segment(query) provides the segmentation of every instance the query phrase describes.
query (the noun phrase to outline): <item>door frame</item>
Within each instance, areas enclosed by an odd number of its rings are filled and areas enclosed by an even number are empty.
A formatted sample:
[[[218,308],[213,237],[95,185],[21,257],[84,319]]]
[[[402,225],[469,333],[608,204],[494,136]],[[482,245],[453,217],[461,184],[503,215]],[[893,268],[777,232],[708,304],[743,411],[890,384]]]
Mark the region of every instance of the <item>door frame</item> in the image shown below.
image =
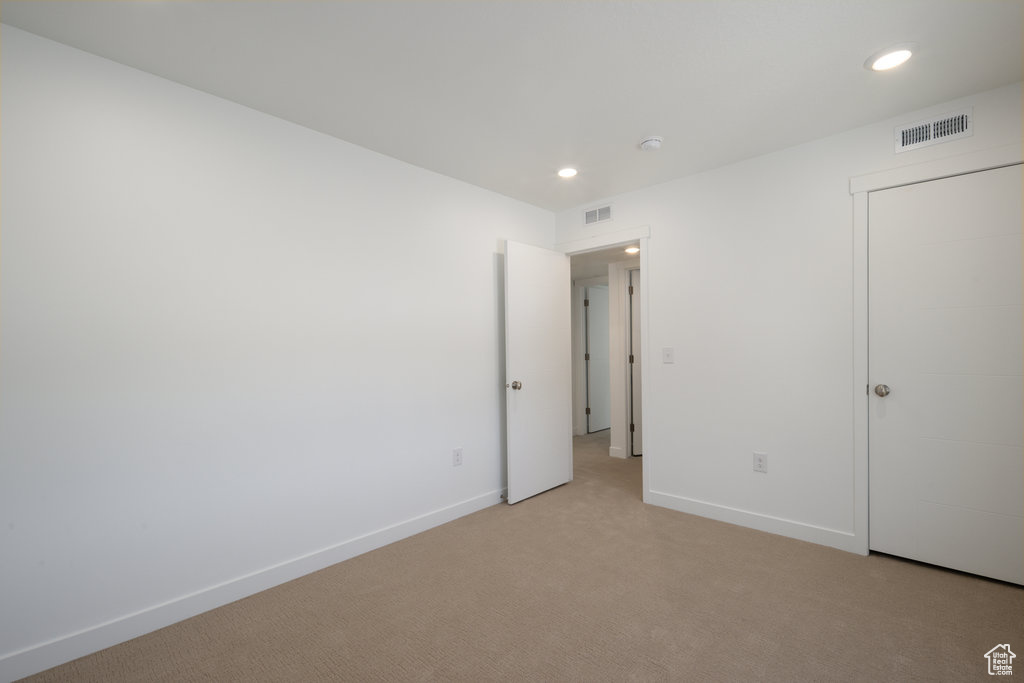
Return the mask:
[[[610,378],[613,385],[611,410],[612,414],[611,435],[609,456],[627,459],[631,457],[631,439],[629,429],[631,368],[628,362],[628,352],[630,341],[630,304],[628,292],[629,280],[629,272],[633,270],[643,270],[637,259],[609,264],[609,301],[618,325],[616,330],[617,334],[610,342],[610,355],[611,359]],[[640,354],[643,359],[644,347],[643,327],[641,326]],[[642,396],[644,366],[641,362],[641,398]],[[643,409],[643,403],[641,399],[641,416]],[[641,284],[641,298],[643,293]],[[640,312],[643,316],[643,307]]]
[[[920,163],[850,178],[849,191],[853,198],[853,406],[854,516],[853,551],[866,556],[869,552],[868,487],[869,457],[868,432],[869,428],[868,301],[868,197],[871,192],[1008,166],[1024,162],[1024,149],[1016,143]]]
[[[650,297],[649,252],[650,226],[640,226],[573,241],[556,244],[554,249],[570,256],[601,250],[617,246],[639,245],[640,273],[641,282],[640,302],[641,352],[644,358],[650,358],[649,347],[649,331],[650,309],[648,303]],[[649,502],[649,475],[652,461],[658,454],[651,447],[645,434],[645,451],[642,463],[643,497],[644,502]],[[649,415],[650,400],[648,395],[650,364],[644,362],[641,366],[641,410],[643,415]],[[614,422],[616,406],[613,400],[612,412]],[[611,299],[611,285],[609,281],[609,295]],[[644,424],[650,424],[645,419]]]
[[[586,364],[581,349],[584,349],[586,336],[584,302],[586,288],[595,285],[608,285],[608,276],[603,276],[574,280],[572,284],[572,305],[573,327],[572,331],[573,341],[573,394],[574,400],[573,423],[573,436],[587,435],[587,421],[585,412],[586,398]]]
[[[629,426],[626,431],[628,445],[627,452],[628,456],[642,456],[642,445],[640,454],[636,452],[636,434],[640,433],[642,442],[643,405],[642,401],[643,371],[647,358],[643,352],[643,341],[642,336],[638,347],[634,347],[634,338],[642,331],[638,329],[634,334],[634,321],[639,328],[639,320],[634,315],[634,305],[638,303],[643,294],[641,282],[639,282],[640,268],[628,266],[624,268],[624,284],[626,288],[626,309],[624,317],[628,324],[624,325],[627,341],[627,388],[626,392],[628,421]],[[635,388],[636,376],[633,370],[635,366],[633,355],[640,359],[640,410],[636,411],[637,395]],[[634,281],[641,290],[634,300],[633,287]],[[637,272],[637,280],[633,279],[633,272]],[[640,431],[633,428],[637,425],[641,426]],[[642,308],[636,315],[642,314]]]

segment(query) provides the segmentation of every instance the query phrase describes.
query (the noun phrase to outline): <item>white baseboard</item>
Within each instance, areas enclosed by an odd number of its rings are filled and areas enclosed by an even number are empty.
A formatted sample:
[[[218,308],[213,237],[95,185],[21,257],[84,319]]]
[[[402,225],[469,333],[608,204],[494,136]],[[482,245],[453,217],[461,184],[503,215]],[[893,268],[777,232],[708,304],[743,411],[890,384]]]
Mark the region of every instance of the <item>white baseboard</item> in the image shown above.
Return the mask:
[[[500,489],[419,516],[299,557],[236,578],[218,585],[39,644],[0,656],[0,681],[8,682],[33,674],[164,627],[408,537],[501,502],[505,491]]]
[[[609,446],[609,456],[623,459],[627,458],[626,452],[623,448],[614,446]]]
[[[644,502],[678,511],[792,538],[827,546],[862,555],[868,555],[866,539],[859,539],[853,531],[838,530],[771,516],[667,493],[652,491],[645,491]]]

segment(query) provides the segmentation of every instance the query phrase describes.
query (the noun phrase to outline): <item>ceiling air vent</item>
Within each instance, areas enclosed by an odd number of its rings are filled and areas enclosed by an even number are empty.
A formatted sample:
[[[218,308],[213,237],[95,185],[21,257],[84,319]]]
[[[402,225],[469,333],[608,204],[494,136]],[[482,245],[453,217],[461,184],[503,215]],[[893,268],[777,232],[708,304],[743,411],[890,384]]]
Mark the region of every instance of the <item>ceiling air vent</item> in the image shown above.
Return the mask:
[[[971,136],[973,132],[973,111],[971,107],[958,112],[947,114],[924,121],[916,122],[908,125],[900,126],[895,129],[895,152],[897,153]]]
[[[584,216],[584,220],[585,224],[590,224],[598,222],[606,221],[611,219],[611,205],[585,211]]]

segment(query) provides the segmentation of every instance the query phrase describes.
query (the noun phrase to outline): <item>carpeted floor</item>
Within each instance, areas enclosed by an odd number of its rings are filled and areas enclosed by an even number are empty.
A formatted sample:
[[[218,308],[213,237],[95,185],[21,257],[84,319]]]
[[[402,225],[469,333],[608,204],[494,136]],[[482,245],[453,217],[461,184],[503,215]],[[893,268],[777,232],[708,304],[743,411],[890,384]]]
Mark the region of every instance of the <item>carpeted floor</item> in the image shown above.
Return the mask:
[[[1024,588],[882,556],[864,557],[641,504],[641,461],[608,458],[606,432],[576,439],[574,482],[513,506],[498,505],[267,591],[32,677],[31,681],[565,681],[910,681],[989,681],[984,654],[997,644],[1008,643],[1024,656]]]

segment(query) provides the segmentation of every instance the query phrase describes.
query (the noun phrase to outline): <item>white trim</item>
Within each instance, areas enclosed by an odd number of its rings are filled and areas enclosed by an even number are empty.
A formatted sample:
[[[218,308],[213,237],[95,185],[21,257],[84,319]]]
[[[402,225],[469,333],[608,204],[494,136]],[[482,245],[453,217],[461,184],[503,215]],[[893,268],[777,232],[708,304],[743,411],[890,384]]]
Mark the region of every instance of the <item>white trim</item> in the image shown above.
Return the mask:
[[[589,278],[573,280],[574,286],[584,287],[599,286],[607,286],[609,283],[607,274],[604,276],[600,276]]]
[[[642,434],[643,444],[642,467],[643,499],[645,503],[649,501],[651,493],[649,489],[652,480],[651,473],[653,459],[657,456],[656,448],[651,446],[654,442],[650,437],[650,421],[645,417],[654,413],[651,409],[651,379],[652,365],[650,325],[651,315],[650,302],[650,272],[649,263],[650,237],[639,240],[641,250],[640,255],[640,299],[641,353],[641,401],[642,429],[647,430]]]
[[[868,555],[868,420],[869,400],[867,395],[868,375],[868,248],[867,231],[868,193],[858,193],[853,198],[853,384],[854,390],[852,398],[853,436],[853,483],[854,530],[858,543],[856,551],[863,555]]]
[[[870,545],[869,522],[869,415],[867,390],[870,382],[869,374],[868,281],[869,193],[875,191],[1012,165],[1024,162],[1024,148],[1018,143],[954,156],[851,178],[850,191],[853,196],[853,371],[854,487],[854,541],[850,550],[862,554],[868,554]]]
[[[896,168],[850,178],[849,185],[850,194],[873,191],[933,180],[1022,162],[1022,140],[1016,143]]]
[[[7,681],[19,679],[153,631],[338,563],[502,502],[505,492],[495,490],[340,543],[266,568],[131,614],[8,654],[0,658],[0,680]]]
[[[585,329],[584,309],[583,304],[586,286],[580,282],[574,281],[572,287],[571,313],[572,317],[572,338],[573,350],[572,355],[573,377],[573,436],[581,436],[587,434],[586,403],[586,390]]]
[[[650,238],[650,226],[641,226],[603,234],[588,238],[557,244],[554,249],[570,255],[595,251],[625,243]]]
[[[771,516],[731,507],[657,491],[646,491],[645,502],[682,512],[762,531],[831,547],[850,552],[859,552],[859,540],[854,532],[818,526],[792,520]]]
[[[628,284],[628,270],[637,267],[637,259],[609,264],[609,376],[611,388],[611,411],[609,456],[626,459],[630,454],[627,448],[628,420],[628,365],[626,361],[628,333],[628,295],[626,291]]]

